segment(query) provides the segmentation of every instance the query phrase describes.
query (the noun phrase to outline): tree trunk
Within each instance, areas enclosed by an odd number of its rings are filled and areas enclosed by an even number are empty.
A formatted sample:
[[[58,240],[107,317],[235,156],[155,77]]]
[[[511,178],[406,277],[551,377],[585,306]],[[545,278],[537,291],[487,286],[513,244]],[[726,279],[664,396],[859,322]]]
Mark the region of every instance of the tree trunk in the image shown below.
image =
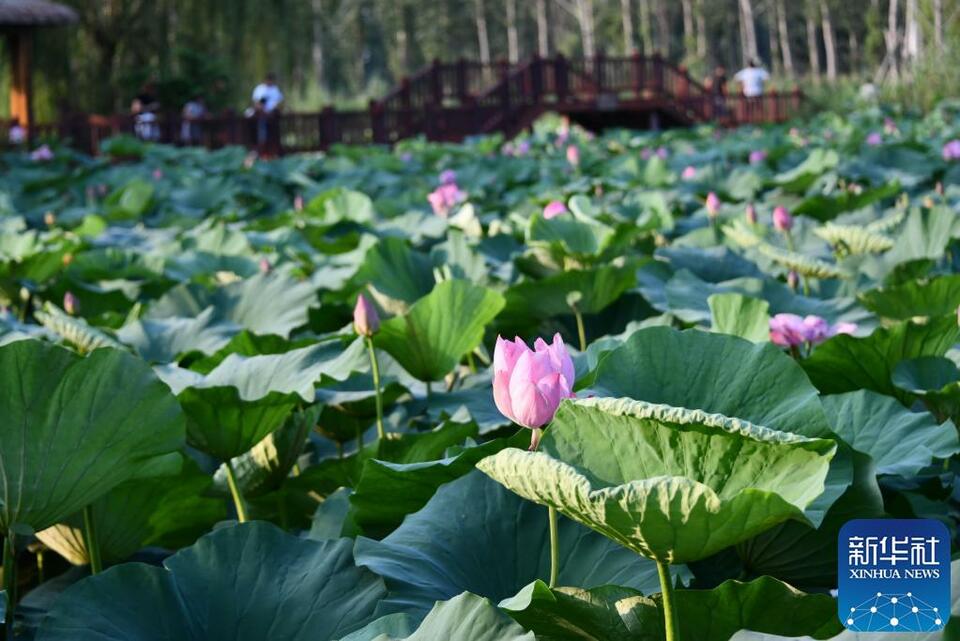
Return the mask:
[[[484,0],[475,0],[475,6],[476,14],[475,18],[478,41],[479,54],[481,63],[486,64],[490,64],[490,53],[489,40],[487,28],[485,5]]]
[[[648,56],[652,55],[656,49],[652,35],[652,25],[650,5],[650,0],[639,0],[639,10],[641,37],[641,50],[643,55]]]
[[[591,58],[595,57],[594,29],[593,0],[576,0],[577,18],[580,27],[583,53],[584,57]]]
[[[781,63],[782,59],[779,50],[779,42],[777,36],[777,29],[776,8],[772,0],[767,2],[766,11],[766,22],[768,38],[768,47],[771,67],[774,75],[778,76],[782,74]]]
[[[536,15],[537,31],[538,53],[541,57],[548,57],[550,52],[549,49],[549,26],[547,10],[547,4],[546,0],[536,0]]]
[[[706,61],[708,50],[707,31],[705,14],[704,9],[704,0],[697,0],[695,6],[696,15],[695,18],[697,34],[697,56],[700,61]]]
[[[314,76],[318,86],[322,89],[325,85],[325,76],[324,72],[325,58],[324,53],[323,4],[323,0],[312,0],[311,4],[312,36],[311,57],[314,70]]]
[[[875,77],[875,82],[880,82],[887,76],[895,80],[898,76],[898,44],[899,40],[898,27],[898,0],[889,0],[888,9],[888,20],[887,29],[884,34],[884,38],[886,51],[884,58],[876,72]]]
[[[820,70],[819,47],[815,15],[814,16],[815,8],[812,4],[808,4],[806,14],[806,25],[807,43],[809,66],[809,72],[813,77],[815,82],[819,82],[821,70]]]
[[[669,58],[671,50],[670,27],[668,9],[663,0],[656,0],[654,5],[657,24],[657,35],[658,49],[664,57]]]
[[[921,47],[920,36],[920,31],[918,21],[918,13],[917,0],[906,0],[905,9],[904,41],[902,49],[902,53],[904,68],[908,68],[914,65],[919,60]]]
[[[836,57],[836,51],[831,16],[828,5],[826,0],[819,0],[821,20],[825,52],[826,70],[827,81],[834,82],[837,76]]]
[[[518,63],[520,56],[517,23],[516,0],[506,0],[506,21],[507,31],[508,59],[511,64]]]
[[[932,0],[933,22],[933,36],[935,51],[939,53],[943,52],[943,0]]]
[[[777,22],[780,44],[780,49],[783,61],[783,67],[787,76],[794,77],[794,69],[786,12],[783,0],[776,0]]]
[[[632,13],[632,0],[620,0],[621,10],[621,19],[624,44],[623,50],[626,55],[631,55],[637,50],[634,41],[634,35]]]
[[[849,55],[848,68],[851,73],[855,73],[859,71],[861,66],[861,57],[859,40],[855,30],[851,28],[848,32],[848,45]]]
[[[683,24],[683,46],[685,58],[692,58],[695,50],[696,42],[694,25],[693,6],[692,0],[681,0]]]
[[[743,38],[742,46],[743,50],[744,62],[759,58],[758,54],[755,25],[752,4],[751,0],[739,0],[740,16]]]

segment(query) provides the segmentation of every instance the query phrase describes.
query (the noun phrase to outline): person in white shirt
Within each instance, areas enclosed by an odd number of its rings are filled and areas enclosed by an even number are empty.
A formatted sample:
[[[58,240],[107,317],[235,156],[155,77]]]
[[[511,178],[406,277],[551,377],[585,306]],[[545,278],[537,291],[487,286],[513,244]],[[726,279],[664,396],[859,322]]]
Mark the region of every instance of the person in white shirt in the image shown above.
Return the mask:
[[[758,97],[762,95],[764,91],[764,85],[770,78],[769,74],[756,59],[750,59],[746,67],[735,74],[734,79],[741,85],[743,95],[749,98]]]
[[[279,112],[284,100],[283,94],[277,85],[275,73],[268,73],[265,77],[264,81],[255,87],[252,94],[253,110],[257,123],[256,131],[258,147],[262,153],[271,153],[276,145],[269,144],[275,139],[276,124],[273,117]]]

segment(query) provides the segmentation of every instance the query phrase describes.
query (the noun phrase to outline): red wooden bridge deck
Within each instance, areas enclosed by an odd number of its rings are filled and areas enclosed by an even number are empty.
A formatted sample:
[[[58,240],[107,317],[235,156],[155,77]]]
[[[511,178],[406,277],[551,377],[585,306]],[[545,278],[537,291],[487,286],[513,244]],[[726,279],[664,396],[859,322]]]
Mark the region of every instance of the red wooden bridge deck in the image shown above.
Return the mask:
[[[271,146],[287,153],[321,150],[336,144],[387,144],[421,135],[431,140],[458,141],[472,135],[500,132],[510,138],[529,126],[545,112],[558,112],[592,130],[614,127],[653,129],[714,122],[724,126],[781,122],[798,114],[803,98],[799,90],[769,93],[756,99],[730,95],[719,97],[691,78],[685,70],[658,57],[634,57],[596,57],[592,59],[534,58],[512,66],[504,63],[486,64],[464,60],[453,63],[436,62],[406,79],[382,99],[371,101],[368,109],[349,111],[329,109],[313,113],[284,112],[272,118],[270,129],[274,134]],[[78,147],[96,153],[100,141],[109,136],[135,131],[132,116],[77,115],[66,118],[60,123],[43,127],[40,132],[71,140]],[[257,121],[235,113],[226,113],[199,120],[197,143],[212,148],[235,144],[257,147]],[[182,144],[180,114],[160,114],[156,127],[161,142]]]

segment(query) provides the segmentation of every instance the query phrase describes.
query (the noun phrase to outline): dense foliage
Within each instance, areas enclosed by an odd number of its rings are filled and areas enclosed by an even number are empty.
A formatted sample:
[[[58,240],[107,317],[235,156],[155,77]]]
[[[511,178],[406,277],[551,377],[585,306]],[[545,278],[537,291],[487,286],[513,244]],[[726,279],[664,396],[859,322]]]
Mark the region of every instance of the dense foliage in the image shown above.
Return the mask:
[[[848,519],[887,516],[940,518],[956,539],[960,395],[958,238],[959,122],[947,105],[922,120],[890,120],[875,111],[781,127],[592,135],[546,122],[517,141],[483,138],[452,146],[408,140],[394,148],[336,148],[326,154],[257,162],[238,149],[205,152],[114,140],[94,159],[66,150],[0,156],[0,518],[7,597],[16,603],[16,637],[52,640],[267,639],[647,640],[744,641],[780,637],[842,638],[835,605],[837,532]]]

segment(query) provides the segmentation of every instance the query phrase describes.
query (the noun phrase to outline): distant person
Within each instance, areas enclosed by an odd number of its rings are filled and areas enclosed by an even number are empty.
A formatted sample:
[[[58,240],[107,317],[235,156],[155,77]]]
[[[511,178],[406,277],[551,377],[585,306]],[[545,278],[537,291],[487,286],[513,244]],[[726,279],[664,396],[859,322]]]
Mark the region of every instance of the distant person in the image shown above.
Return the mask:
[[[207,110],[203,98],[199,95],[195,95],[183,106],[182,113],[181,138],[183,142],[188,145],[195,145],[199,143],[201,138],[201,125],[200,121],[206,116]]]
[[[717,115],[724,115],[726,112],[726,91],[728,79],[726,69],[722,65],[718,65],[714,69],[709,83],[709,87],[713,96],[714,108]]]
[[[152,141],[158,140],[160,136],[156,113],[159,109],[159,102],[156,96],[155,85],[151,82],[146,82],[131,103],[131,112],[134,117],[134,129],[137,136],[143,140]]]
[[[753,98],[763,96],[765,83],[769,81],[770,75],[761,65],[756,59],[750,59],[746,67],[735,74],[734,78],[741,86],[743,95],[748,98]]]
[[[11,145],[18,146],[23,145],[27,139],[27,131],[20,123],[18,119],[15,118],[10,121],[8,132],[8,140]]]
[[[282,107],[284,96],[277,84],[275,74],[271,72],[266,74],[264,81],[256,86],[252,93],[253,111],[257,121],[257,145],[264,151],[276,137],[276,128],[275,117]]]

